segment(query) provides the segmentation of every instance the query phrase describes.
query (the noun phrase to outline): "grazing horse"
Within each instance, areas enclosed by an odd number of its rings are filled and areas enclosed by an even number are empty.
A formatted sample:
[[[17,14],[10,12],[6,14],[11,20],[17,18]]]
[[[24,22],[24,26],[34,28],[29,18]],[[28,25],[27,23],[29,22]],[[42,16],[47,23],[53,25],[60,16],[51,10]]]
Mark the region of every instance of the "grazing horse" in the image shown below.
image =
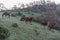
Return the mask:
[[[21,17],[20,21],[30,22],[31,24],[33,17],[30,16],[26,17],[28,16],[25,16]]]
[[[55,28],[54,25],[55,27],[55,23],[51,22],[48,22],[48,27],[50,30]]]
[[[33,17],[29,16],[30,17],[26,17],[25,22],[30,22],[31,24]]]
[[[10,13],[6,12],[5,11],[2,15],[2,18],[4,16],[8,16],[10,19]]]
[[[55,27],[55,22],[45,20],[41,21],[43,20],[40,20],[40,23],[43,25],[48,27],[50,31],[51,30],[55,29],[54,25]]]

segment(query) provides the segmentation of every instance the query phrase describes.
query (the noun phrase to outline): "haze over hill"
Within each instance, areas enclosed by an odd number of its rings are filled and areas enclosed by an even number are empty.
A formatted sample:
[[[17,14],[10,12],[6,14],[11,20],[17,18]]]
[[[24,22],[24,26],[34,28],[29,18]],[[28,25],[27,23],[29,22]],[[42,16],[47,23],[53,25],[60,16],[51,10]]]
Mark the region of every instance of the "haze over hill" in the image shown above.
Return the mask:
[[[6,8],[10,9],[14,6],[12,5],[17,5],[17,6],[23,3],[23,4],[27,4],[31,2],[38,1],[42,1],[40,0],[0,0],[0,3],[3,3]],[[60,3],[60,1],[59,0],[55,0],[56,4],[57,3]],[[54,0],[51,0],[53,1],[54,1]]]

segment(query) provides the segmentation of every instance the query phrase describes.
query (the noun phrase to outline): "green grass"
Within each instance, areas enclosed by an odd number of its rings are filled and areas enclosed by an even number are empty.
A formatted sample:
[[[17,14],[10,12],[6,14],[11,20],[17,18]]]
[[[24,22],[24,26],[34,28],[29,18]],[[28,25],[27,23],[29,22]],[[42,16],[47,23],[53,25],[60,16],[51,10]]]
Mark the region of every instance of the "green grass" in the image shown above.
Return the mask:
[[[46,28],[44,28],[46,27],[42,25],[34,22],[32,22],[33,25],[28,24],[30,23],[26,24],[25,22],[21,21],[19,21],[20,17],[11,17],[10,19],[6,17],[4,18],[1,17],[1,13],[0,16],[0,24],[2,25],[10,31],[10,37],[5,40],[34,40],[36,37],[34,30],[34,26],[35,28],[37,26],[40,33],[38,37],[39,40],[60,40],[60,32],[56,31],[56,30],[53,32],[49,30]],[[15,28],[11,26],[13,23],[17,23],[19,27]]]

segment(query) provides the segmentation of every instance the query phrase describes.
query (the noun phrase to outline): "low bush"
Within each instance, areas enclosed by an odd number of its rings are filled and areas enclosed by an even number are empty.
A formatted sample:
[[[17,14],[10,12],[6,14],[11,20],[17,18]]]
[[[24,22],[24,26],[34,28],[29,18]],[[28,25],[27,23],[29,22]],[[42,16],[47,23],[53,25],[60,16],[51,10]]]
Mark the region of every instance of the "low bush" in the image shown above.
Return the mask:
[[[11,17],[12,15],[14,17],[24,15],[22,13],[18,12],[15,12],[11,13]]]
[[[18,27],[18,24],[17,23],[13,23],[12,26],[13,27]]]
[[[3,27],[0,27],[0,40],[4,40],[10,36],[10,34],[9,30]]]
[[[17,15],[20,16],[23,14],[19,12],[18,11]]]
[[[14,14],[11,14],[11,16],[16,17],[18,15]]]

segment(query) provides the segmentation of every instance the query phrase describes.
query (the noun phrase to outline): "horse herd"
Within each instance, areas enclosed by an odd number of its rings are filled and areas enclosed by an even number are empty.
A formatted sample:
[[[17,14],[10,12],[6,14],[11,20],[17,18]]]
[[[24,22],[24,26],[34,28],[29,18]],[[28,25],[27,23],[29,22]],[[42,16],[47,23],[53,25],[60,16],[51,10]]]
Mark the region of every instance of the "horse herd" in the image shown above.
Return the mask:
[[[30,16],[24,16],[26,15],[22,16],[21,17],[20,21],[25,21],[27,24],[27,22],[31,23],[33,21],[34,17]],[[49,26],[47,27],[51,30],[52,29],[54,29],[54,27],[55,23],[47,21],[43,22],[43,23],[40,21],[41,24],[45,26]],[[10,18],[10,13],[6,12],[5,11],[2,15],[2,17],[7,16]]]

